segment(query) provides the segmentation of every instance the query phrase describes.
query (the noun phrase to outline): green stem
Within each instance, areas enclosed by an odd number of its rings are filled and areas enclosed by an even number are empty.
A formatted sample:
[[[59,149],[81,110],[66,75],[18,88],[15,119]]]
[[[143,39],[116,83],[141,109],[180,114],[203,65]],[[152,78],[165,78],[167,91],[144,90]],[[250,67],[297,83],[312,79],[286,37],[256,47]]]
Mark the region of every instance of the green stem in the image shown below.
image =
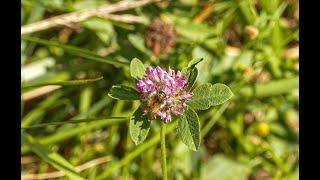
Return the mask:
[[[163,180],[167,180],[167,170],[166,153],[165,137],[166,131],[166,127],[164,122],[161,122],[160,139],[161,147],[161,151],[162,167],[162,178]]]

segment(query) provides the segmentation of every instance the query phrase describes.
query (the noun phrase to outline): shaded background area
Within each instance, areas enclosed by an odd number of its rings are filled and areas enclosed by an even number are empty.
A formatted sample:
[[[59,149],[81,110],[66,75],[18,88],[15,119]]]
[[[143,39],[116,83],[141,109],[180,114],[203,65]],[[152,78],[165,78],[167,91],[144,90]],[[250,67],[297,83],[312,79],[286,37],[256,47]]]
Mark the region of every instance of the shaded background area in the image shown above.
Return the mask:
[[[145,4],[137,5],[140,1],[134,1],[133,6],[122,9],[112,8],[115,12],[96,14],[79,21],[80,16],[63,25],[48,27],[54,23],[46,20],[47,26],[39,31],[39,25],[26,29],[27,25],[60,15],[77,12],[88,15],[88,8],[113,6],[120,1],[102,0],[21,0],[21,17],[23,33],[21,44],[22,101],[21,124],[23,128],[21,152],[21,171],[23,179],[55,178],[62,179],[78,178],[91,179],[161,179],[161,166],[159,136],[159,123],[154,121],[146,141],[141,145],[135,146],[129,135],[127,119],[108,119],[108,117],[130,117],[138,106],[140,102],[115,101],[106,95],[113,84],[127,84],[133,87],[135,82],[130,76],[128,64],[135,56],[148,65],[181,69],[193,59],[203,57],[203,61],[197,65],[199,72],[196,86],[205,83],[223,83],[229,86],[235,94],[233,99],[224,104],[199,113],[202,137],[200,150],[196,152],[190,150],[180,141],[177,131],[171,124],[168,128],[167,143],[168,171],[169,179],[202,179],[233,180],[250,179],[257,180],[280,179],[298,179],[298,168],[299,94],[298,87],[299,65],[299,1],[291,0],[183,0],[157,2],[144,0]],[[58,124],[35,127],[38,123],[56,123]],[[79,120],[94,120],[80,123]]]

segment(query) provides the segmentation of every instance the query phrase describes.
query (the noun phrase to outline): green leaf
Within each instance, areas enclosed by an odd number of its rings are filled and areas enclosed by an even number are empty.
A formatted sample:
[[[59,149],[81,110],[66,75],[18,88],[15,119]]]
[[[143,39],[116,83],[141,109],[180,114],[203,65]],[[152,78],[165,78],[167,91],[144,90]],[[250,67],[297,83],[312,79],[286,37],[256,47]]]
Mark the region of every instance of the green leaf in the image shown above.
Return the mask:
[[[198,70],[197,68],[193,68],[190,73],[188,77],[188,90],[192,89],[193,85],[194,85],[198,75]]]
[[[37,154],[39,157],[59,170],[63,171],[70,179],[81,180],[85,180],[75,171],[75,167],[63,158],[63,157],[47,148],[40,144],[36,142],[36,140],[31,136],[22,131],[21,133],[22,137],[22,142],[31,148],[33,152]]]
[[[214,106],[219,105],[225,102],[230,99],[233,95],[231,89],[227,86],[223,84],[217,83],[213,85],[212,86],[211,91],[210,95],[211,94],[210,98],[211,106]]]
[[[181,69],[181,73],[184,75],[188,76],[189,71],[188,68],[189,67],[184,67]]]
[[[202,61],[203,61],[204,58],[196,58],[192,60],[188,63],[188,68],[193,68],[199,63]]]
[[[50,41],[38,38],[26,36],[22,36],[21,39],[32,42],[48,46],[51,46],[58,47],[73,55],[75,55],[81,57],[98,62],[107,63],[116,65],[125,66],[130,65],[126,62],[124,62],[112,60],[101,56],[95,53],[85,49],[83,49],[69,45],[67,45],[54,41]]]
[[[207,83],[198,87],[193,91],[193,95],[192,99],[187,104],[194,108],[200,110],[204,110],[210,108],[211,106],[215,106],[223,103],[230,99],[233,95],[229,87],[223,84],[217,83],[213,85],[208,83]]]
[[[212,86],[211,84],[208,83],[201,85],[196,88],[193,92],[193,95],[191,99],[187,104],[194,108],[200,110],[204,110],[210,108],[211,104],[210,100],[209,99],[210,93]]]
[[[37,87],[50,85],[54,85],[69,86],[80,85],[84,85],[92,83],[103,79],[103,77],[98,77],[100,78],[93,79],[77,80],[60,81],[52,82],[47,82],[31,85],[27,86],[23,86],[22,89],[27,89]]]
[[[181,115],[178,121],[178,131],[181,139],[184,144],[185,144],[191,149],[195,151],[196,151],[199,149],[200,145],[200,124],[198,115],[196,113],[191,107],[187,106],[187,107],[183,115]]]
[[[146,138],[150,129],[150,122],[145,114],[144,116],[143,113],[139,107],[135,112],[130,120],[129,129],[131,137],[135,144],[137,145],[144,141]]]
[[[112,98],[119,100],[139,100],[140,98],[139,94],[134,88],[122,85],[114,85],[113,87],[112,85],[110,92],[109,90],[108,96],[110,96]]]
[[[190,90],[193,86],[194,85],[198,75],[198,70],[195,66],[202,61],[203,61],[203,58],[196,58],[192,60],[188,63],[188,66],[182,69],[182,73],[188,76],[188,90]]]
[[[219,154],[213,156],[209,161],[204,164],[201,170],[200,179],[201,180],[213,179],[226,180],[245,180],[247,179],[250,172],[250,168],[244,164],[235,161],[226,157],[226,156]]]
[[[146,69],[144,65],[139,59],[135,58],[133,58],[130,64],[130,73],[133,78],[138,79],[142,79],[146,74],[145,69]]]

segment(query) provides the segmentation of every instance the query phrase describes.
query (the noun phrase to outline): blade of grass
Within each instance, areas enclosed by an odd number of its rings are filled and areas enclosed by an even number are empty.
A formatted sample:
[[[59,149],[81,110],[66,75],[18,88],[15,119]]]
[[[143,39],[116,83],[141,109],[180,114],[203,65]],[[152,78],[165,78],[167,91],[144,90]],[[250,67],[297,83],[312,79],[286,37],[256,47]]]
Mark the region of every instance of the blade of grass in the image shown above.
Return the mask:
[[[253,24],[255,21],[257,17],[257,11],[254,5],[252,0],[236,0],[236,1],[239,5],[240,12],[241,12],[248,24]]]
[[[66,86],[83,85],[89,84],[103,79],[103,77],[98,77],[100,78],[93,79],[77,80],[60,81],[52,82],[45,82],[33,85],[23,86],[22,85],[22,89],[27,89],[37,87],[51,85],[57,85]]]
[[[22,36],[21,39],[31,42],[37,43],[40,44],[47,46],[53,46],[58,47],[63,49],[67,52],[73,55],[74,55],[98,62],[106,63],[115,65],[124,66],[129,66],[129,62],[122,62],[109,59],[106,58],[96,54],[88,50],[83,49],[79,48],[69,45],[62,44],[58,42],[54,41],[50,41],[38,38],[27,36]]]
[[[118,121],[121,122],[128,119],[127,117],[108,117],[104,118],[100,118],[86,119],[80,119],[68,121],[61,122],[57,122],[43,123],[31,126],[23,127],[20,128],[23,129],[29,129],[43,127],[51,125],[61,125],[69,123],[73,124],[82,123],[90,122],[94,121],[109,120],[115,120],[111,122],[113,122],[113,123]]]
[[[42,102],[35,108],[23,117],[21,124],[22,128],[23,127],[27,126],[31,124],[39,119],[46,113],[47,109],[49,109],[63,94],[62,92],[58,92],[54,94],[53,94],[48,98]]]
[[[69,178],[77,180],[85,180],[75,171],[75,167],[66,160],[63,157],[56,153],[50,150],[38,143],[37,142],[33,137],[24,132],[21,132],[22,137],[22,142],[29,146],[33,152],[37,154],[39,157],[59,170],[63,171]]]
[[[94,104],[87,112],[80,114],[70,119],[70,120],[83,119],[95,116],[95,115],[107,105],[110,103],[110,99],[108,98],[104,99],[103,99]],[[42,140],[40,140],[45,142],[45,139],[52,139],[55,141],[52,143],[56,143],[73,136],[77,135],[77,133],[71,133],[71,136],[63,136],[65,130],[63,131],[56,131],[56,134],[51,135],[47,137],[42,138]],[[30,151],[30,148],[22,145],[21,154],[24,154]],[[90,128],[95,129],[93,128],[97,128],[96,126],[92,125],[94,127],[89,126],[89,131],[91,130]],[[85,131],[85,128],[83,128],[82,131],[76,131],[80,133]],[[75,128],[70,131],[75,131],[76,126]],[[101,127],[105,126],[103,125],[105,124],[101,124]],[[60,139],[58,138],[62,136],[62,138]],[[71,124],[66,124],[69,125]],[[99,127],[98,124],[97,126]],[[98,123],[100,123],[99,121]],[[63,127],[62,125],[61,127]]]
[[[79,108],[79,112],[82,113],[87,112],[90,107],[92,100],[92,96],[93,98],[94,91],[92,87],[89,87],[85,88],[85,89],[81,91],[80,97]]]
[[[217,111],[213,111],[214,113],[212,117],[205,125],[202,129],[201,132],[202,138],[206,136],[207,134],[217,121],[221,117],[223,113],[226,109],[228,107],[229,103],[227,102],[220,106],[218,110]]]
[[[91,160],[87,162],[77,166],[75,168],[77,172],[81,172],[85,170],[89,170],[95,169],[96,171],[96,166],[107,162],[110,161],[111,158],[108,156],[104,156],[96,159]],[[56,171],[52,172],[35,174],[24,174],[20,177],[25,180],[30,179],[48,179],[57,178],[65,176],[65,175],[66,174],[61,171]],[[90,177],[86,179],[92,179]],[[85,176],[84,174],[83,176]]]
[[[99,120],[94,120],[97,122],[94,122],[83,125],[76,126],[67,131],[60,131],[55,134],[52,135],[47,137],[41,138],[38,139],[39,143],[40,143],[43,145],[48,145],[56,143],[67,139],[75,136],[82,133],[88,132],[94,129],[101,128],[108,125],[116,124],[122,122],[124,122],[129,119],[126,118],[122,119],[108,119],[104,118]],[[21,151],[22,155],[23,154],[29,151],[30,149],[23,147]]]
[[[256,84],[252,86],[248,86],[241,89],[239,93],[240,94],[249,97],[264,97],[277,95],[290,92],[293,90],[298,88],[299,84],[299,77],[295,77],[293,78],[277,80],[266,83],[260,84]]]
[[[101,110],[112,101],[111,100],[110,98],[104,98],[106,99],[102,99],[96,103],[92,105],[90,109],[89,110],[78,115],[70,119],[73,119],[71,120],[79,119],[83,119],[88,118],[93,116],[99,112]]]
[[[37,77],[37,78],[30,81],[22,81],[21,85],[22,87],[26,86],[30,86],[36,84],[47,82],[65,81],[70,80],[71,73],[69,72],[63,71],[58,73],[52,72],[48,72],[45,74],[41,76]],[[28,89],[22,89],[21,87],[21,93],[24,94],[28,92]]]

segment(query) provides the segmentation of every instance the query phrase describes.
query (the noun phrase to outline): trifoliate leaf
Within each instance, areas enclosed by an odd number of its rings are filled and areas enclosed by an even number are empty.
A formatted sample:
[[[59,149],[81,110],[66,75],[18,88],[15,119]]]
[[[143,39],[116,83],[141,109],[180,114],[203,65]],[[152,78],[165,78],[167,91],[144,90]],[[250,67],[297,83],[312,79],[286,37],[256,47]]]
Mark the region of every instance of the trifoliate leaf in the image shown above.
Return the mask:
[[[145,70],[146,69],[144,65],[139,59],[135,58],[133,58],[130,64],[130,73],[133,78],[137,79],[141,79],[146,75]]]
[[[144,116],[143,113],[139,107],[135,112],[130,120],[129,129],[131,137],[135,144],[137,145],[144,141],[146,138],[150,128],[150,122],[145,114]]]
[[[115,85],[111,87],[111,89],[108,94],[110,97],[119,100],[139,100],[140,98],[139,94],[134,88],[123,85]]]
[[[198,116],[194,110],[190,107],[188,105],[183,115],[181,115],[178,121],[178,131],[181,139],[184,144],[185,144],[191,149],[195,151],[196,151],[199,149],[200,145],[200,124]]]

